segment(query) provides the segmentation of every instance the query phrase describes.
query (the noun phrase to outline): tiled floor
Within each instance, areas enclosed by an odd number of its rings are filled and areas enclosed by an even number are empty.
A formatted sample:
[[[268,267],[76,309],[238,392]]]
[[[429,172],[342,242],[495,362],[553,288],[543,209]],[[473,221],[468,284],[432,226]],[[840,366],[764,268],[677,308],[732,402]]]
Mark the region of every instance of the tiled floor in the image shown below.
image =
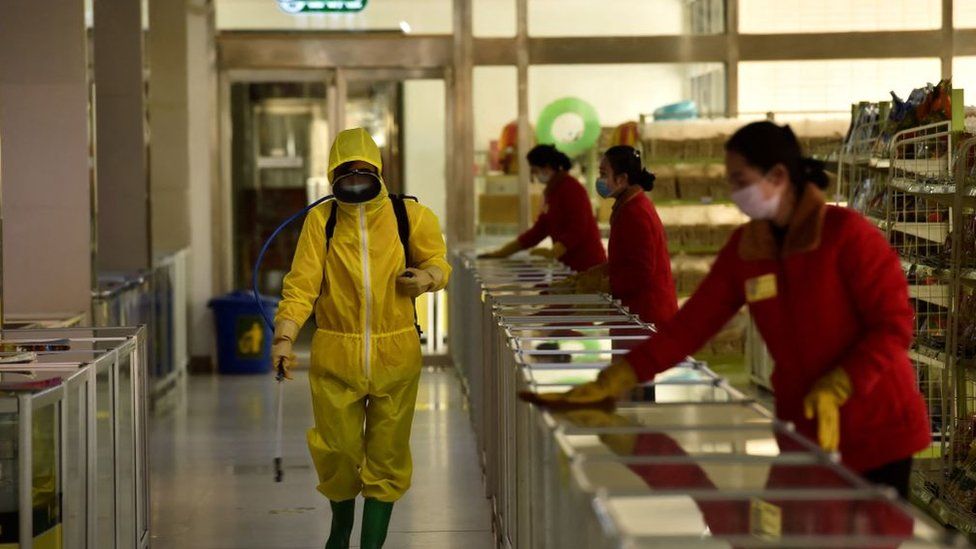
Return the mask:
[[[323,548],[330,520],[327,501],[315,491],[316,477],[305,445],[305,431],[312,421],[307,377],[300,374],[286,386],[284,453],[285,477],[281,484],[273,482],[272,459],[273,454],[275,386],[267,377],[191,376],[184,387],[174,392],[152,418],[150,447],[151,451],[154,548],[237,549],[300,549]],[[386,548],[487,549],[493,547],[488,503],[484,496],[474,437],[456,378],[452,370],[428,369],[423,374],[413,431],[414,476],[412,489],[395,508]],[[354,546],[358,545],[358,528],[353,537]]]

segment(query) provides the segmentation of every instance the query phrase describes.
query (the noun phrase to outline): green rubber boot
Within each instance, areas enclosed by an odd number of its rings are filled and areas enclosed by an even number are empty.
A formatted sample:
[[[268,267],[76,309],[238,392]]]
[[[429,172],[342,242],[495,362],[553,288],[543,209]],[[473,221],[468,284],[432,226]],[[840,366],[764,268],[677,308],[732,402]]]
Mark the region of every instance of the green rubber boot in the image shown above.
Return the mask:
[[[381,549],[386,539],[389,524],[394,504],[367,498],[364,504],[361,541],[361,549]]]
[[[355,498],[349,500],[338,502],[329,500],[332,512],[332,520],[330,534],[324,549],[348,549],[350,546],[350,539],[354,524],[355,510]]]

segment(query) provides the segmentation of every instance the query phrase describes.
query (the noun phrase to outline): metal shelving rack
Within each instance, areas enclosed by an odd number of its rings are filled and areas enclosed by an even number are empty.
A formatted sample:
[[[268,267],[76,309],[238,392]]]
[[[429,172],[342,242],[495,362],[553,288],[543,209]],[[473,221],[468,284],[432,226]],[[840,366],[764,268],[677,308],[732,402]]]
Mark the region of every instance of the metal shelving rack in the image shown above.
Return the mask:
[[[910,128],[887,138],[882,130],[887,106],[882,103],[862,103],[856,106],[851,129],[839,155],[839,186],[846,191],[850,204],[880,228],[899,255],[909,284],[909,295],[915,310],[915,338],[910,354],[930,417],[934,442],[929,451],[917,457],[913,485],[913,498],[945,523],[970,534],[976,533],[976,451],[973,443],[976,432],[976,380],[974,354],[967,341],[976,341],[976,327],[966,313],[974,309],[976,282],[976,245],[966,231],[973,228],[976,205],[976,180],[974,176],[976,139],[963,140],[963,90],[952,90],[952,120]]]

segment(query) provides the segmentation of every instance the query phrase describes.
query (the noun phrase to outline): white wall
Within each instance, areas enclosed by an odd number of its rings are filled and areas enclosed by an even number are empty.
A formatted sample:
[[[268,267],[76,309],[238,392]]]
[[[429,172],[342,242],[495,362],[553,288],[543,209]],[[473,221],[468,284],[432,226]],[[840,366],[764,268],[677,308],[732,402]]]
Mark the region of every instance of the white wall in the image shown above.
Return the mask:
[[[403,129],[404,140],[403,150],[405,170],[404,181],[405,193],[415,196],[435,213],[440,221],[443,230],[446,217],[446,92],[443,80],[409,80],[404,83],[403,96],[404,111],[403,116]]]
[[[941,0],[740,0],[740,33],[828,32],[933,29],[941,27]],[[976,11],[972,6],[966,9],[965,4],[976,4],[975,0],[956,0],[956,10]]]
[[[739,64],[739,107],[741,112],[765,112],[771,110],[824,110],[849,112],[851,103],[863,100],[890,100],[889,91],[894,91],[905,100],[912,89],[940,79],[941,66],[938,58],[922,59],[800,61],[746,62]]]
[[[352,14],[327,14],[293,15],[283,12],[274,0],[216,0],[217,30],[279,29],[286,30],[399,30],[401,21],[407,21],[415,34],[451,34],[453,29],[452,0],[370,0],[363,12]]]

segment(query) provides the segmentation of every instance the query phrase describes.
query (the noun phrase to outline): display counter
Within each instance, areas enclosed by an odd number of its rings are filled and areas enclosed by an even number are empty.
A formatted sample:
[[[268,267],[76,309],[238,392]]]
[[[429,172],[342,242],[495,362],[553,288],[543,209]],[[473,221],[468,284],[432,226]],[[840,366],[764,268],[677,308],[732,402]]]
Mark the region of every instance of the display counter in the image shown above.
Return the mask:
[[[945,547],[952,541],[889,491],[869,485],[746,395],[736,390],[703,363],[690,359],[658,376],[613,409],[554,413],[518,401],[518,391],[559,392],[596,378],[601,370],[655,332],[608,295],[573,295],[550,285],[572,274],[560,265],[537,259],[478,260],[470,249],[451,257],[455,268],[450,333],[456,363],[467,391],[495,525],[497,547],[509,548],[628,547]]]
[[[146,402],[147,386],[147,350],[145,329],[103,328],[6,331],[0,358],[9,359],[19,355],[29,361],[0,365],[0,428],[3,432],[0,459],[0,549],[149,547],[149,493]]]

